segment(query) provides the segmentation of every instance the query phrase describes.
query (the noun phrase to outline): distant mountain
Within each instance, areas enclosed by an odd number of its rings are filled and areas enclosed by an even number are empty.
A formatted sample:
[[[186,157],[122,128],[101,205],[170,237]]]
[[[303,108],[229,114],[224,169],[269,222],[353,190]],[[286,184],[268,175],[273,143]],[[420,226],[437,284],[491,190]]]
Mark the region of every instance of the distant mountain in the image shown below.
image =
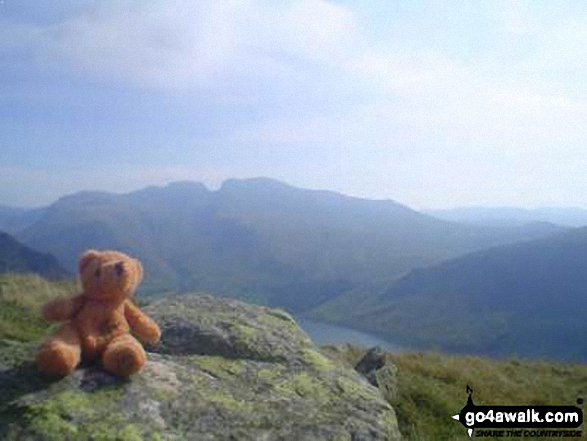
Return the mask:
[[[35,222],[40,219],[44,212],[44,208],[32,208],[0,206],[0,231],[3,231],[12,234],[18,233]]]
[[[0,232],[0,273],[35,273],[49,279],[58,279],[68,277],[72,277],[71,273],[62,268],[56,258],[50,254],[40,253],[22,244],[6,233]]]
[[[356,327],[369,330],[414,345],[425,347],[437,347],[454,351],[484,353],[493,355],[513,354],[587,360],[587,238],[587,228],[581,228],[548,238],[502,246],[476,252],[423,269],[416,270],[392,284],[388,290],[362,307],[360,298],[355,297],[355,315],[350,311],[346,321]],[[322,315],[326,314],[328,308],[323,307]]]
[[[274,180],[259,178],[226,181],[218,191],[211,191],[199,183],[181,182],[120,195],[101,192],[84,192],[65,197],[45,209],[42,217],[17,235],[28,244],[53,254],[69,269],[74,271],[77,257],[85,248],[116,248],[139,256],[147,269],[142,293],[162,293],[166,291],[206,290],[218,295],[238,296],[259,303],[282,306],[297,311],[314,307],[342,294],[356,290],[367,291],[377,290],[416,267],[423,267],[476,249],[549,235],[559,228],[543,224],[542,228],[492,228],[461,225],[436,219],[390,200],[367,200],[345,196],[334,192],[299,189]]]
[[[527,209],[512,207],[464,207],[451,209],[426,211],[428,214],[447,221],[457,222],[488,226],[520,226],[526,224],[547,222],[548,223],[569,227],[578,227],[587,226],[587,210],[574,207],[544,207],[533,209]]]

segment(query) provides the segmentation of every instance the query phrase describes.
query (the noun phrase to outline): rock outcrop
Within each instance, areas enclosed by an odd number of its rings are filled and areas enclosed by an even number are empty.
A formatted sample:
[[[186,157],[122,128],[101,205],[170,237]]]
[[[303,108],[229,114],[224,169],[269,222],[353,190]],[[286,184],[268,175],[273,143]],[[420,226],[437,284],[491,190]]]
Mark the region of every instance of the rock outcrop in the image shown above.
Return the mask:
[[[161,344],[150,353],[147,365],[138,375],[126,380],[117,379],[94,367],[80,368],[67,378],[53,383],[41,379],[33,363],[34,345],[0,342],[0,439],[17,440],[253,440],[346,440],[353,441],[400,440],[395,413],[378,390],[355,371],[323,356],[288,314],[278,310],[204,296],[187,296],[157,301],[143,309],[160,324],[163,332]]]

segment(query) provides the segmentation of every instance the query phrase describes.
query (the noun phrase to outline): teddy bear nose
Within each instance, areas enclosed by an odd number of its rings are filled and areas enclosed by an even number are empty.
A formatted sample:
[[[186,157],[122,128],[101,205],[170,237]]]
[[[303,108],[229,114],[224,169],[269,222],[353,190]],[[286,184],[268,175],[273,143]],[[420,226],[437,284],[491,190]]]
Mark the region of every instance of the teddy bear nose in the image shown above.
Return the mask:
[[[119,275],[119,277],[123,274],[124,270],[124,266],[123,262],[119,262],[115,264],[115,271],[118,277]]]

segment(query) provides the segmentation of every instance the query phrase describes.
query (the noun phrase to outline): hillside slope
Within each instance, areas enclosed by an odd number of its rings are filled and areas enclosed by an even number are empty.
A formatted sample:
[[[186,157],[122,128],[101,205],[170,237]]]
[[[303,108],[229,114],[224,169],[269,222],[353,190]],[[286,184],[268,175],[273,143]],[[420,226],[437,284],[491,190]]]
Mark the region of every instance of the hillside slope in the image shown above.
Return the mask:
[[[41,316],[40,310],[43,304],[56,297],[71,296],[79,293],[79,287],[76,282],[71,281],[50,282],[37,275],[28,273],[23,275],[15,274],[0,274],[0,340],[7,339],[19,341],[27,341],[39,339],[49,333],[50,325]]]
[[[303,190],[270,179],[227,180],[218,191],[210,191],[201,184],[189,182],[175,183],[165,187],[151,187],[132,193],[120,195],[96,192],[83,192],[63,198],[47,208],[43,217],[19,235],[28,244],[56,255],[67,268],[74,269],[78,254],[85,248],[118,248],[141,258],[147,270],[142,288],[144,292],[203,290],[219,295],[235,295],[257,303],[283,306],[296,311],[308,309],[354,289],[375,290],[414,268],[429,265],[476,249],[552,234],[553,228],[483,228],[450,223],[419,213],[392,201],[364,200],[326,191]]]
[[[493,354],[514,354],[587,360],[587,283],[587,228],[581,228],[549,238],[497,247],[472,253],[428,268],[415,270],[391,285],[389,289],[361,309],[361,298],[355,298],[355,315],[349,307],[347,323],[421,347],[440,347],[448,350]],[[328,304],[321,312],[323,318],[328,316]]]
[[[461,441],[470,440],[463,426],[450,418],[464,406],[467,398],[466,387],[470,386],[474,391],[475,403],[479,405],[576,405],[577,399],[587,395],[587,365],[544,361],[532,361],[513,358],[498,360],[475,356],[458,356],[432,352],[422,353],[409,353],[385,354],[386,364],[395,365],[396,377],[383,379],[380,389],[393,391],[390,401],[396,411],[401,432],[405,440],[421,441],[426,440]],[[366,351],[357,347],[345,345],[322,348],[326,355],[354,366]],[[562,438],[554,437],[524,437],[525,440],[553,440]],[[512,437],[485,437],[488,440],[506,440]],[[585,424],[581,430],[585,439]],[[581,405],[584,413],[587,406]]]
[[[358,440],[362,428],[375,429],[376,434],[386,426],[397,427],[390,412],[386,421],[379,420],[374,413],[381,409],[381,398],[350,370],[365,353],[365,349],[346,345],[323,348],[322,352],[333,361],[325,360],[284,312],[198,296],[164,300],[144,307],[162,325],[164,338],[158,354],[150,353],[146,370],[129,381],[119,381],[94,368],[81,368],[65,380],[52,384],[40,378],[33,362],[35,348],[48,331],[48,324],[39,317],[38,307],[50,297],[74,294],[75,284],[47,283],[36,276],[0,276],[0,439],[64,439],[158,439],[167,435],[182,438],[187,433],[218,433],[225,440],[232,433],[238,433],[238,439],[257,436],[266,428],[281,439],[334,438],[337,432],[356,431]],[[385,376],[380,389],[395,411],[403,440],[469,440],[461,425],[449,418],[465,404],[467,384],[473,386],[477,404],[574,404],[576,399],[587,395],[587,365],[546,362],[533,362],[517,359],[497,361],[480,357],[401,353],[385,355],[387,361],[397,367],[395,376]],[[2,301],[9,302],[19,313],[9,317]],[[283,425],[285,419],[296,424]]]
[[[34,208],[14,207],[4,206],[0,205],[0,231],[3,231],[13,235],[18,233],[41,218],[44,213],[44,208]]]
[[[54,256],[36,251],[22,244],[8,234],[0,231],[0,273],[35,273],[50,279],[57,279],[71,276],[71,274],[62,267]]]

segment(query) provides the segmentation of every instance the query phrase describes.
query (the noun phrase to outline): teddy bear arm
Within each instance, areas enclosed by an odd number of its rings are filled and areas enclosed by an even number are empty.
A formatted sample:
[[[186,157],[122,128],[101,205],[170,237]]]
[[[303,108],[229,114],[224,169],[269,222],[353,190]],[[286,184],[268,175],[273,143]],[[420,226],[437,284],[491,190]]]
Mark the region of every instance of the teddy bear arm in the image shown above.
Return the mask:
[[[42,314],[45,319],[50,322],[59,322],[72,319],[83,306],[84,298],[81,294],[72,298],[64,298],[53,300],[45,305],[42,310]]]
[[[125,306],[125,316],[131,329],[142,342],[152,344],[158,343],[161,333],[160,329],[156,323],[139,309],[138,307],[129,301],[126,301]]]

